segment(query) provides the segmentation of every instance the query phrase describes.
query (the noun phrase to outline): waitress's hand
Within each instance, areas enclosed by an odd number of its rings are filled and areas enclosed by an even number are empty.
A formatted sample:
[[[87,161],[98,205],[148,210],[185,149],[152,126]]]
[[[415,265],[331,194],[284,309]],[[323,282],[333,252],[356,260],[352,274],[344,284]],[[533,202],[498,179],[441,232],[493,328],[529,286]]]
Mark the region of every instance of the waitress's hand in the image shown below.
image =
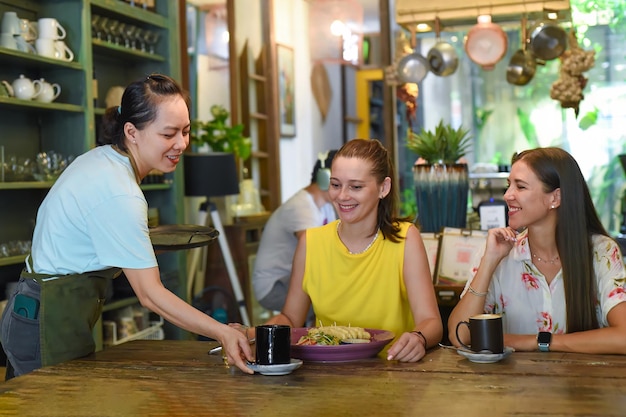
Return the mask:
[[[222,356],[227,366],[234,365],[245,373],[252,374],[255,372],[246,366],[246,361],[253,362],[254,360],[251,351],[249,341],[245,333],[234,327],[223,325],[223,331],[219,338],[219,340],[222,346]]]
[[[255,327],[252,327],[248,326],[238,323],[228,323],[228,326],[238,330],[244,334],[248,339],[251,345],[252,342],[255,337]]]

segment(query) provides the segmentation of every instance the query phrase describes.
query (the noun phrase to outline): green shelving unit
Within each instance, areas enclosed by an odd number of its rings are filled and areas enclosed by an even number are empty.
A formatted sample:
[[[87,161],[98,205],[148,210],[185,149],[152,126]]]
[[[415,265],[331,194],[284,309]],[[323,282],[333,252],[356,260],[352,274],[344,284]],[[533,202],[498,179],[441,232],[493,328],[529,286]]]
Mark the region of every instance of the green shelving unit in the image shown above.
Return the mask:
[[[101,117],[105,110],[105,98],[110,88],[127,84],[155,72],[167,74],[181,81],[181,58],[179,50],[179,1],[156,0],[154,9],[150,11],[120,0],[0,0],[0,16],[6,11],[15,11],[20,18],[35,21],[42,17],[55,17],[66,30],[67,36],[64,40],[76,56],[72,63],[0,47],[0,79],[10,83],[22,74],[32,80],[43,78],[47,81],[61,85],[61,95],[52,103],[22,100],[11,97],[0,97],[0,147],[6,161],[11,155],[18,159],[33,158],[40,152],[53,150],[64,155],[80,155],[95,146]],[[0,243],[18,240],[31,240],[37,209],[53,183],[32,181],[18,178],[14,181],[0,182]],[[184,219],[183,205],[184,198],[183,173],[181,168],[172,174],[166,174],[167,183],[142,186],[150,207],[158,208],[161,224],[181,224]],[[152,52],[148,44],[142,49],[139,41],[134,48],[93,36],[92,19],[96,15],[153,33],[157,39]],[[177,274],[179,278],[177,295],[184,297],[186,273],[186,254],[182,251],[157,255],[162,273]],[[4,298],[6,282],[17,281],[17,275],[25,255],[0,258],[0,299]],[[185,338],[187,334],[172,326],[165,326],[166,338]],[[120,305],[137,301],[133,297],[122,300],[113,300]],[[91,80],[95,72],[98,87]],[[110,311],[116,304],[112,304],[106,307]]]

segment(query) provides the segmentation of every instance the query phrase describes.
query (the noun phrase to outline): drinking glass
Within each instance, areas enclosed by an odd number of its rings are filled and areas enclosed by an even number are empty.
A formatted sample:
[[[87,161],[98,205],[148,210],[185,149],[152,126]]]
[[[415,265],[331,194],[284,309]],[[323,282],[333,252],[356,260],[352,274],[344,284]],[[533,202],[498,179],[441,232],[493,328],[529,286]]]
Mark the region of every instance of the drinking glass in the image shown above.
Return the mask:
[[[148,46],[148,52],[154,55],[155,51],[155,47],[159,40],[160,36],[159,32],[150,30],[146,30],[144,33],[144,40],[145,42]]]

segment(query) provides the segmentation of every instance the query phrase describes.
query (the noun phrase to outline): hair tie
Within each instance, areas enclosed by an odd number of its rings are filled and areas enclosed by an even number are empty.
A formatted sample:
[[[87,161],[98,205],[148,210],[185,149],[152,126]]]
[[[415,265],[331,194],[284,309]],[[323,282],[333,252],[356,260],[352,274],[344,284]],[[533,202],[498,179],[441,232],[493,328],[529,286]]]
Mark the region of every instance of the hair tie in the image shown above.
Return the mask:
[[[117,113],[121,115],[121,105],[117,107]]]

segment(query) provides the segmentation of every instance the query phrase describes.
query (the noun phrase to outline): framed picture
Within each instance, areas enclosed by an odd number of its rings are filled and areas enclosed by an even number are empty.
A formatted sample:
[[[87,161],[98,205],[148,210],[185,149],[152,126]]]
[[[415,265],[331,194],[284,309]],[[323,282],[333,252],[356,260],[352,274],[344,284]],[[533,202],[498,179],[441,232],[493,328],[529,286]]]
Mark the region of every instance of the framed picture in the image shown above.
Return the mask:
[[[433,282],[436,282],[436,273],[437,259],[439,247],[440,239],[440,235],[436,233],[428,233],[424,232],[426,233],[421,233],[422,240],[423,240],[427,255],[428,259],[429,267],[433,278]]]
[[[442,233],[439,244],[439,251],[437,256],[436,277],[435,285],[441,285],[464,286],[467,281],[471,276],[472,272],[472,268],[474,264],[478,265],[477,261],[481,258],[484,253],[487,237],[487,231],[462,229],[449,227],[445,227]]]
[[[283,45],[277,43],[277,66],[278,74],[279,96],[280,126],[280,135],[283,137],[294,137],[296,133],[295,118],[296,120],[295,105],[295,84],[294,53],[293,48]]]

